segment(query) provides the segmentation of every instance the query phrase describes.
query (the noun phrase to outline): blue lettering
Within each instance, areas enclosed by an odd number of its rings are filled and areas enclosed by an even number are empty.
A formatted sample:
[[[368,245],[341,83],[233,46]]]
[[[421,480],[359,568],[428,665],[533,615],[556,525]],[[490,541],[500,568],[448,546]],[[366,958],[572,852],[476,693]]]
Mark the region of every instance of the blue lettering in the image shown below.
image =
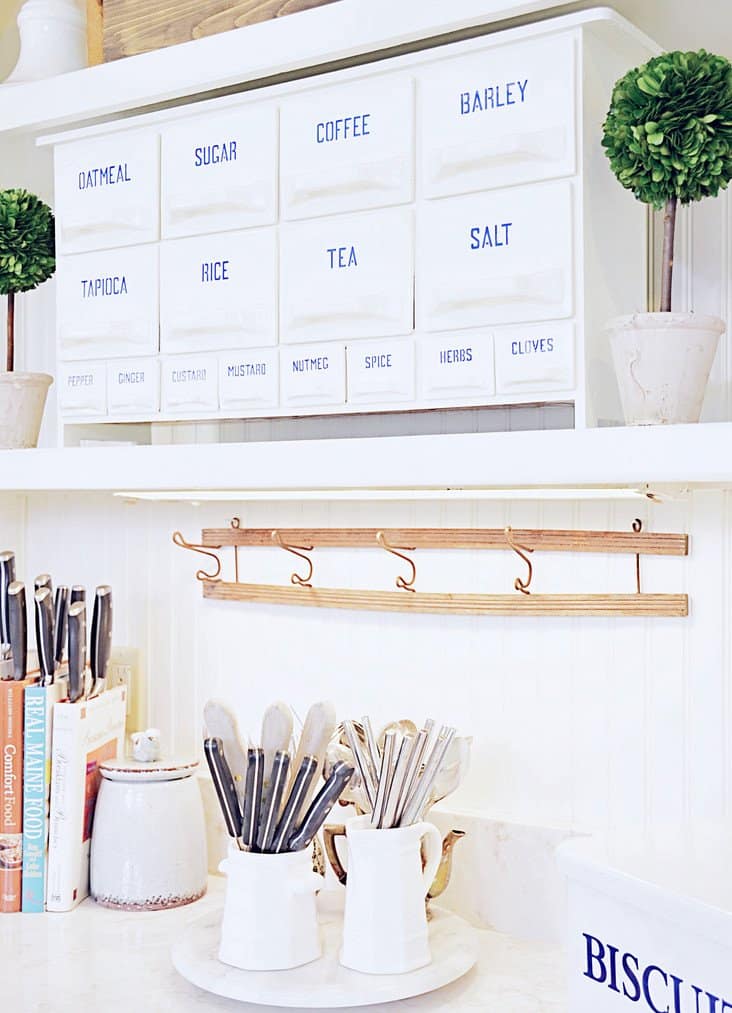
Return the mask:
[[[607,970],[604,964],[603,960],[605,953],[605,948],[600,940],[586,933],[583,933],[586,943],[587,970],[582,975],[600,983],[604,983],[607,977]],[[594,964],[597,964],[599,977],[592,973]],[[596,944],[596,951],[593,945]]]
[[[442,365],[455,363],[472,362],[473,356],[472,346],[452,349],[444,349],[439,352],[439,361]]]
[[[327,252],[329,256],[329,265],[330,269],[338,268],[357,267],[358,265],[355,247],[347,247],[327,248]]]
[[[316,143],[320,144],[349,140],[354,138],[368,136],[370,132],[369,123],[370,113],[362,113],[320,122],[316,124]]]
[[[525,102],[528,79],[512,81],[493,85],[470,91],[464,91],[459,94],[460,112],[461,116],[487,111]],[[518,88],[519,98],[515,97]]]
[[[535,354],[550,353],[554,350],[554,338],[541,338],[539,339],[532,339],[514,340],[511,344],[511,354],[515,356]]]
[[[720,1000],[715,996],[708,992],[704,992],[704,994],[709,1001],[708,1008],[708,1013],[716,1013],[717,1003]],[[703,991],[696,986],[692,986],[696,999],[696,1013],[703,1013],[699,1006],[699,1000]]]
[[[229,259],[220,261],[202,262],[201,267],[201,283],[224,281],[229,280]]]
[[[227,376],[234,377],[265,376],[267,372],[266,363],[260,362],[253,363],[248,362],[227,366]]]
[[[115,164],[80,171],[78,175],[78,189],[83,190],[121,183],[131,182],[132,178],[129,171],[128,163]]]
[[[118,377],[118,385],[144,383],[145,375],[143,371],[138,371],[134,372],[119,372]]]
[[[668,986],[668,977],[662,969],[654,965],[649,965],[644,971],[642,979],[643,995],[649,1007],[656,1013],[669,1013],[669,1004],[663,1009],[655,1005],[651,996],[649,983],[651,975],[654,973],[661,977],[666,987]]]
[[[634,1002],[640,1001],[641,989],[637,975],[640,966],[638,958],[629,952],[623,955],[622,963],[622,967],[626,977],[634,990],[634,995],[628,991],[626,984],[623,985],[623,995],[627,998]],[[632,960],[635,966],[633,971],[629,965]]]
[[[172,369],[171,378],[173,383],[198,382],[206,381],[207,372],[206,368],[200,368],[198,369]]]
[[[82,298],[88,298],[102,296],[115,296],[127,294],[128,290],[127,284],[125,276],[109,276],[91,279],[81,279],[82,289]]]
[[[328,356],[322,356],[320,357],[292,359],[292,372],[297,373],[305,373],[315,371],[327,371],[329,367],[329,363]]]
[[[381,353],[383,354],[367,355],[364,357],[365,369],[375,369],[392,368],[392,357],[391,353]]]
[[[470,228],[470,249],[475,250],[489,248],[508,246],[510,242],[509,230],[512,226],[512,222]]]
[[[81,375],[69,375],[67,382],[67,387],[90,386],[94,385],[94,379],[93,374],[85,374]]]
[[[237,160],[237,142],[234,140],[228,140],[221,143],[217,143],[194,148],[194,165],[197,167],[205,166],[233,161]]]

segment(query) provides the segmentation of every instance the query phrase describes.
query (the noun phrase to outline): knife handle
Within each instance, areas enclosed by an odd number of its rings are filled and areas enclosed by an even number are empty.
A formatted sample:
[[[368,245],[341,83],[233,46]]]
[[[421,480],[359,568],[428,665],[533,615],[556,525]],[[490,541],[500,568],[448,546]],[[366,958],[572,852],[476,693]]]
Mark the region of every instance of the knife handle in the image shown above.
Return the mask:
[[[15,555],[11,550],[0,553],[0,645],[10,645],[9,603],[8,598],[9,587],[16,579]]]
[[[52,591],[47,587],[43,587],[34,593],[35,609],[35,624],[36,640],[41,676],[41,685],[48,686],[54,682],[55,666],[54,648]]]
[[[37,576],[34,580],[34,592],[42,589],[45,587],[52,591],[52,580],[51,575],[47,573],[44,573]]]
[[[303,758],[294,780],[281,817],[274,834],[272,845],[272,851],[276,854],[287,850],[288,840],[298,819],[300,813],[305,803],[313,779],[319,766],[317,758],[312,755],[307,755]]]
[[[55,626],[55,657],[56,667],[60,666],[63,660],[66,646],[68,623],[69,597],[69,588],[60,584],[56,589],[55,596],[54,616]]]
[[[299,851],[308,846],[315,836],[355,772],[354,767],[340,761],[333,766],[330,776],[314,799],[305,816],[299,829],[288,839],[287,851]]]
[[[70,604],[73,604],[77,602],[86,602],[86,590],[84,586],[80,585],[72,585],[70,593]]]
[[[84,677],[86,665],[86,606],[84,602],[76,602],[68,607],[68,657],[69,679],[69,700],[73,703],[82,697],[84,692]]]
[[[244,845],[252,850],[256,849],[261,803],[264,774],[264,752],[262,748],[248,748],[247,753],[247,765],[243,820],[242,837]]]
[[[107,585],[101,585],[96,588],[92,622],[91,641],[91,663],[92,683],[90,691],[90,696],[104,688],[111,649],[112,625],[112,588]]]
[[[274,755],[266,797],[263,804],[257,838],[257,845],[259,852],[270,852],[282,804],[282,800],[289,771],[290,759],[289,752],[282,750],[277,750]]]
[[[15,680],[22,680],[26,678],[27,670],[27,612],[25,586],[23,582],[13,581],[8,587],[9,634],[13,661],[13,674]]]
[[[241,835],[241,815],[233,779],[228,763],[225,756],[221,740],[217,738],[206,738],[204,742],[204,750],[216,792],[226,825],[229,836],[238,840]]]

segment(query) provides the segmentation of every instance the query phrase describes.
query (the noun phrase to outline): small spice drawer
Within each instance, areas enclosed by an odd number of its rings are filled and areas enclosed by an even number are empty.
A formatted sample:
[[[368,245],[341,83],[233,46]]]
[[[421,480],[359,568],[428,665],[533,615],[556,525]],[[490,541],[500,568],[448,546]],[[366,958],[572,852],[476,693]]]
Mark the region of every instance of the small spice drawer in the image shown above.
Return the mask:
[[[438,197],[574,174],[576,161],[575,39],[566,35],[492,49],[489,54],[475,53],[427,65],[418,75],[418,120],[421,133],[421,171],[425,197]]]
[[[218,374],[218,361],[215,355],[164,356],[161,361],[161,399],[163,412],[169,413],[208,412],[217,411],[219,407]]]
[[[575,386],[575,328],[572,322],[552,322],[499,329],[495,335],[496,386],[498,393],[518,394],[571,389]]]
[[[566,317],[572,315],[574,300],[573,223],[573,194],[569,182],[557,182],[426,202],[418,219],[417,308],[417,328],[431,331]]]
[[[153,132],[121,131],[115,134],[59,145],[55,152],[55,205],[58,251],[64,254],[150,242],[159,239],[159,137]]]
[[[302,97],[288,97],[281,106],[280,167],[282,215],[287,220],[404,203],[412,199],[414,191],[414,85],[410,76],[393,74],[377,79],[313,90]]]
[[[155,356],[149,358],[121,359],[107,365],[107,398],[109,414],[155,413],[159,411],[160,403],[160,362]]]
[[[413,327],[413,212],[409,209],[395,209],[348,216],[336,216],[316,221],[283,226],[280,231],[280,337],[283,342],[300,342],[335,339],[372,338],[409,333]]]
[[[390,340],[377,342],[363,341],[350,345],[347,350],[348,402],[355,404],[383,404],[391,402],[408,402],[413,400],[415,395],[415,357],[413,341]]]
[[[218,358],[219,376],[220,406],[222,410],[237,409],[259,411],[277,407],[279,400],[279,357],[276,348],[245,349],[220,354]]]
[[[124,247],[60,258],[57,306],[58,312],[57,328],[60,357],[66,359],[92,359],[154,354],[158,351],[158,244],[137,247]]]
[[[276,256],[276,237],[274,228],[217,234],[162,242],[160,257],[161,292],[160,318],[161,350],[167,354],[276,344],[277,339]]]
[[[66,415],[81,416],[98,416],[105,415],[107,411],[107,364],[103,362],[61,363],[57,367],[58,399],[61,412]]]
[[[456,399],[474,399],[481,396],[490,397],[495,393],[494,355],[493,336],[490,331],[472,330],[459,332],[450,332],[420,338],[418,342],[418,387],[420,399],[440,401]]]
[[[195,117],[163,129],[161,140],[161,225],[163,238],[168,238],[274,224],[277,211],[277,112],[273,103],[260,106],[247,106],[228,112]]]
[[[280,350],[280,377],[281,405],[286,408],[340,406],[346,402],[346,350],[342,344],[326,343]]]

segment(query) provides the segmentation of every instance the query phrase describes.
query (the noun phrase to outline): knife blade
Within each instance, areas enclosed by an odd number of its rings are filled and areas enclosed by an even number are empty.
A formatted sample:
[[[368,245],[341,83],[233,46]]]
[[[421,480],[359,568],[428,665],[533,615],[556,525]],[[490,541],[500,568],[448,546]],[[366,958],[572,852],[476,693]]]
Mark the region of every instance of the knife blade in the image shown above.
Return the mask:
[[[15,680],[22,680],[26,678],[27,670],[27,613],[25,587],[24,582],[14,581],[8,587],[9,635],[13,661],[13,676]]]
[[[289,752],[279,749],[275,754],[268,780],[268,785],[263,804],[257,838],[257,846],[259,851],[267,853],[271,851],[272,843],[279,818],[286,783],[289,770],[290,759]]]
[[[237,845],[241,850],[242,817],[232,775],[226,758],[221,740],[217,738],[205,738],[204,743],[204,750],[218,799],[224,818],[229,836],[237,841]]]
[[[0,553],[0,652],[3,658],[10,657],[10,637],[8,591],[11,583],[16,580],[16,572],[15,555],[13,551],[7,550]]]
[[[112,623],[112,588],[107,585],[101,585],[96,588],[93,610],[90,652],[91,677],[90,697],[104,690],[108,664],[111,651]]]
[[[235,715],[223,702],[213,699],[209,699],[204,706],[204,720],[207,736],[221,739],[228,762],[233,775],[235,784],[242,808],[247,770],[247,756],[245,751],[248,741],[240,735]]]
[[[84,694],[84,680],[86,664],[86,606],[84,602],[76,602],[69,606],[68,615],[68,660],[69,682],[69,700],[73,703],[80,699]]]
[[[262,749],[250,747],[247,751],[247,766],[243,816],[242,835],[243,844],[251,850],[256,850],[256,845],[262,797],[264,755]]]
[[[36,641],[41,677],[41,685],[46,686],[50,685],[54,682],[55,674],[54,634],[53,626],[54,622],[52,598],[52,593],[49,587],[42,587],[34,593],[35,609],[35,625]]]
[[[57,668],[61,665],[66,648],[69,602],[69,587],[60,584],[56,589],[55,596],[54,614],[55,632],[55,660]]]
[[[296,774],[273,838],[272,850],[275,854],[287,850],[288,839],[297,823],[300,814],[304,806],[319,764],[317,757],[310,755],[306,755],[302,759],[299,769]]]
[[[287,851],[299,851],[306,847],[310,844],[355,772],[355,767],[339,760],[333,767],[329,777],[313,800],[299,828],[289,839],[287,846]]]
[[[78,585],[74,585],[71,587],[70,600],[70,604],[81,601],[82,602],[86,602],[86,590],[84,586]]]

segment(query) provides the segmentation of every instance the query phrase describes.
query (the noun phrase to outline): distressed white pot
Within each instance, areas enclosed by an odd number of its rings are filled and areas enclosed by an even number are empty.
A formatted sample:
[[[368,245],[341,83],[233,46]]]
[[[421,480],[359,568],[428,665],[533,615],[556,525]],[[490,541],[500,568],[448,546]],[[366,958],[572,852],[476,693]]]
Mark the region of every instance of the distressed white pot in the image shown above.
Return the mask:
[[[717,317],[698,314],[658,312],[637,314],[616,318],[607,328],[625,421],[629,425],[688,423],[698,422],[708,379],[720,336],[725,330],[725,323]]]
[[[53,376],[41,373],[5,372],[0,374],[0,449],[22,449],[36,447],[45,406],[48,389],[53,382]]]
[[[20,54],[17,64],[5,83],[11,85],[45,78],[87,67],[86,14],[75,0],[26,0],[18,15],[18,27],[20,38]]]

